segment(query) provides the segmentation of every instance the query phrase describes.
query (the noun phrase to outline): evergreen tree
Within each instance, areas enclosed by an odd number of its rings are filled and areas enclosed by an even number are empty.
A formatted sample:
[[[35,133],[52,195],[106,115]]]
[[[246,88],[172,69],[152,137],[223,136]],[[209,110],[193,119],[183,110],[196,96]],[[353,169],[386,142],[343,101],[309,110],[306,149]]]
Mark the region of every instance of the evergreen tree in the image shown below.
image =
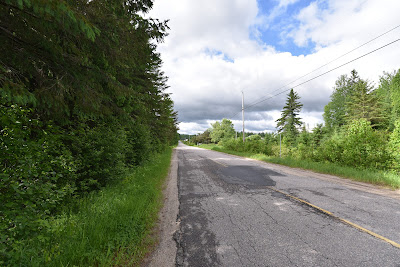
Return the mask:
[[[64,201],[72,201],[78,196],[124,178],[127,169],[138,165],[176,140],[177,120],[170,95],[165,94],[167,78],[161,70],[161,57],[156,51],[157,43],[162,41],[168,28],[166,23],[143,16],[152,8],[152,0],[122,0],[2,0],[0,6],[0,152],[0,164],[2,171],[0,178],[0,214],[4,220],[0,220],[0,235],[4,237],[0,243],[1,254],[7,259],[22,252],[17,250],[24,247],[24,242],[33,243],[38,242],[39,234],[48,230],[42,222],[59,211]]]
[[[382,113],[381,117],[383,118],[381,125],[385,128],[391,131],[394,129],[396,120],[400,119],[400,70],[391,73],[385,72],[380,78],[380,83],[378,88],[374,91],[379,99],[381,100],[381,107]]]
[[[304,123],[303,126],[301,130],[301,132],[298,138],[298,143],[300,144],[309,145],[310,143],[310,133],[307,131],[306,126]]]
[[[346,123],[346,119],[345,119],[347,112],[346,108],[344,104],[349,101],[349,97],[350,98],[354,91],[354,85],[358,83],[360,80],[359,76],[356,70],[352,70],[349,78],[347,75],[341,75],[335,83],[334,91],[330,97],[331,101],[324,108],[324,113],[323,115],[326,127],[331,128],[331,129],[340,127]]]
[[[317,124],[313,130],[312,133],[312,140],[314,145],[319,146],[323,138],[325,133],[325,128],[324,130],[323,124]]]
[[[395,126],[393,132],[391,133],[388,146],[389,152],[392,155],[393,167],[397,169],[398,170],[400,170],[400,120],[399,120],[395,122]]]
[[[381,106],[383,114],[380,116],[384,119],[381,122],[381,124],[382,128],[392,130],[394,126],[391,121],[392,108],[391,89],[391,85],[394,77],[396,73],[392,73],[384,72],[382,76],[380,76],[380,82],[378,87],[374,92],[381,102]]]
[[[303,105],[298,101],[300,98],[296,92],[292,88],[289,93],[286,101],[286,105],[284,106],[281,114],[281,118],[276,120],[277,124],[278,132],[283,133],[287,140],[287,141],[292,142],[294,141],[299,132],[297,128],[302,126],[301,118],[298,117],[301,109]]]
[[[391,101],[392,110],[390,118],[390,122],[394,129],[395,122],[399,120],[400,118],[400,69],[399,69],[393,78],[390,85]]]
[[[354,90],[353,93],[346,104],[345,104],[347,112],[346,117],[346,121],[350,123],[355,120],[361,119],[365,119],[370,122],[372,127],[377,127],[383,120],[382,116],[383,112],[382,106],[375,92],[373,92],[373,88],[369,85],[367,81],[360,80],[353,86]]]

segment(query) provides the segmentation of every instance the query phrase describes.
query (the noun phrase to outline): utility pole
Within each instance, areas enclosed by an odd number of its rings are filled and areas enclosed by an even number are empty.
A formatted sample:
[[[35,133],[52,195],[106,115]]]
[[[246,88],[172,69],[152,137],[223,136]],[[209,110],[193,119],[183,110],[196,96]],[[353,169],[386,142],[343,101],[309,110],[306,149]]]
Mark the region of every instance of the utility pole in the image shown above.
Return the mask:
[[[244,94],[242,90],[242,115],[243,131],[243,144],[245,141],[245,131],[244,116]]]

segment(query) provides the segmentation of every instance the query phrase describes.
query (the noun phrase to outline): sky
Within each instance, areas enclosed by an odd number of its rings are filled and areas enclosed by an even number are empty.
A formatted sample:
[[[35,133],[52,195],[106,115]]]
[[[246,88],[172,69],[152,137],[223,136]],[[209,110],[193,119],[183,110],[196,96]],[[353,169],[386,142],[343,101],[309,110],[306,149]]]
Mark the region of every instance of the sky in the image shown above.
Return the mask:
[[[245,111],[245,132],[274,132],[289,91],[292,86],[300,97],[303,106],[300,116],[310,131],[317,123],[323,123],[323,109],[330,99],[335,82],[340,75],[349,74],[352,69],[357,70],[361,78],[366,79],[377,88],[379,84],[379,78],[385,72],[392,72],[400,68],[400,41],[395,43],[310,81],[306,81],[324,73],[400,38],[400,27],[370,42],[374,38],[400,25],[400,0],[395,0],[194,0],[155,0],[153,8],[147,16],[152,18],[169,21],[169,34],[157,49],[163,61],[162,69],[169,78],[167,92],[171,94],[175,109],[178,113],[179,134],[195,134],[203,132],[210,127],[210,123],[227,118],[233,122],[236,130],[241,132],[242,122],[241,108],[243,91]],[[368,42],[369,43],[349,53],[348,52]]]

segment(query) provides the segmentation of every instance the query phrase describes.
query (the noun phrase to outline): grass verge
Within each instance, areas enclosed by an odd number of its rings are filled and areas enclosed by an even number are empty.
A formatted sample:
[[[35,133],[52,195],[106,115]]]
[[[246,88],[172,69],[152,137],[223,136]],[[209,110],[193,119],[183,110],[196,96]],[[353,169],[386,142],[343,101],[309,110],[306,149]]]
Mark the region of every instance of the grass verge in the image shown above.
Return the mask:
[[[316,162],[308,160],[301,160],[290,158],[269,157],[263,154],[257,154],[249,152],[240,152],[228,150],[220,146],[214,144],[200,145],[200,147],[203,148],[231,154],[263,161],[292,167],[310,170],[321,173],[334,175],[352,180],[387,186],[393,189],[400,189],[400,176],[393,172],[389,172],[374,170],[359,169],[346,166],[340,166],[337,164],[326,162]]]
[[[157,220],[159,210],[162,204],[162,186],[169,169],[171,159],[172,147],[165,152],[154,157],[152,161],[145,165],[137,168],[121,182],[115,185],[107,187],[82,199],[78,200],[75,207],[50,221],[45,222],[50,230],[44,234],[41,243],[30,244],[21,251],[18,265],[27,266],[135,266],[139,264],[155,242],[151,234]]]

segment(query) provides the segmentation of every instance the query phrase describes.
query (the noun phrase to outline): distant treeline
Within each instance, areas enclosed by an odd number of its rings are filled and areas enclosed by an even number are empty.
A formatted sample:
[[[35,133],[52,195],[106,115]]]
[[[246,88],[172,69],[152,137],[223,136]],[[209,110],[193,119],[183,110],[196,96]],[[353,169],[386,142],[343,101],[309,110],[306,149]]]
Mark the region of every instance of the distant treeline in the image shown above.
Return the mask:
[[[399,173],[400,169],[400,70],[392,73],[384,72],[377,87],[375,87],[367,80],[361,78],[354,69],[349,75],[342,75],[337,79],[329,102],[325,107],[323,116],[325,123],[317,125],[311,132],[307,130],[299,115],[302,105],[299,96],[291,89],[281,115],[277,122],[277,132],[248,136],[244,144],[240,135],[236,140],[232,122],[226,119],[212,124],[211,128],[201,134],[191,137],[191,143],[206,143],[210,142],[222,144],[225,149],[242,152],[262,153],[271,156],[280,157],[289,157],[320,162],[329,162],[362,169],[376,169]]]
[[[140,165],[155,153],[177,141],[177,123],[172,100],[165,91],[167,78],[160,69],[162,63],[155,44],[162,41],[168,28],[166,22],[144,18],[142,14],[147,13],[152,6],[152,0],[125,1],[75,0],[4,0],[0,5],[1,56],[0,61],[0,206],[0,265],[4,264],[14,254],[23,250],[25,241],[42,238],[40,232],[46,230],[46,218],[58,213],[64,205],[82,195],[122,179],[128,169]]]

